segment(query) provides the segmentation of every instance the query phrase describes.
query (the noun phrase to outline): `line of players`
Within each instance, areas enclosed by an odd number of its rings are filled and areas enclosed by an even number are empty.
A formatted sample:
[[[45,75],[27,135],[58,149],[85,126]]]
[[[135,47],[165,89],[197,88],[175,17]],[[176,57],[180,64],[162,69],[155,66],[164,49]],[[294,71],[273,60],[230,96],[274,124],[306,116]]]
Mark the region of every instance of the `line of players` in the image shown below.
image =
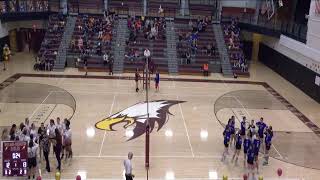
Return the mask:
[[[249,171],[248,175],[250,175],[250,170],[254,177],[254,171],[256,167],[258,174],[259,172],[259,163],[258,158],[260,149],[263,142],[265,146],[263,147],[264,159],[263,165],[268,165],[269,155],[269,151],[271,147],[272,143],[273,133],[272,126],[267,126],[264,122],[262,116],[259,121],[255,123],[253,119],[250,124],[247,121],[245,116],[240,123],[240,129],[235,128],[235,118],[233,115],[229,120],[227,124],[223,133],[225,150],[224,150],[221,161],[225,161],[226,157],[229,153],[229,146],[234,145],[235,149],[234,153],[232,157],[232,163],[235,159],[235,164],[237,164],[240,151],[243,145],[244,159],[244,167],[246,167],[246,163]]]

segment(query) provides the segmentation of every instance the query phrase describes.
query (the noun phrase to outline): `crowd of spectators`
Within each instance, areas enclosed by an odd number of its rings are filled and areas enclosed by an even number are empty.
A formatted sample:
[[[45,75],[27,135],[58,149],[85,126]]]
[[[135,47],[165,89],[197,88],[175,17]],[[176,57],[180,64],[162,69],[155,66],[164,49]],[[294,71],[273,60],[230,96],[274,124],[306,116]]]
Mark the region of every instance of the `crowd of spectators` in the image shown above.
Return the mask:
[[[229,24],[225,24],[223,25],[225,40],[226,40],[226,44],[228,48],[230,56],[231,64],[232,62],[233,69],[240,70],[243,72],[244,72],[248,71],[248,67],[242,48],[243,50],[243,45],[240,41],[240,29],[238,25],[238,23],[236,19],[232,19],[231,23]]]
[[[110,52],[104,47],[110,46],[111,44],[113,34],[112,33],[112,29],[114,22],[117,18],[117,16],[113,14],[103,16],[98,16],[94,17],[94,16],[83,15],[77,20],[81,21],[78,23],[75,31],[78,32],[71,41],[70,47],[72,52],[80,52],[80,56],[78,61],[83,61],[94,55],[102,56],[105,66],[110,62],[111,56]]]
[[[195,23],[190,19],[188,26],[190,31],[183,34],[180,30],[178,33],[178,38],[177,49],[179,58],[181,58],[181,64],[190,64],[191,62],[191,57],[195,57],[197,53],[205,54],[209,56],[214,56],[216,52],[215,44],[214,42],[210,43],[207,44],[202,47],[199,47],[198,42],[200,33],[206,31],[207,26],[211,24],[208,17],[206,17],[202,19],[198,18],[196,23],[195,21]]]
[[[155,41],[159,39],[165,40],[166,38],[165,34],[166,32],[165,27],[166,29],[166,24],[164,19],[160,17],[161,18],[155,18],[135,17],[129,17],[127,23],[128,28],[130,32],[129,34],[129,38],[126,42],[127,45],[134,45],[139,44],[142,42],[137,42],[137,38],[139,35],[143,35],[143,36],[146,40]],[[143,50],[139,51],[138,49],[130,48],[129,52],[124,56],[133,62],[141,57],[143,57]]]
[[[36,62],[34,66],[35,71],[36,70],[47,71],[51,71],[53,68],[55,59],[58,54],[58,50],[60,43],[61,38],[63,34],[65,25],[65,17],[61,14],[56,15],[58,16],[51,16],[49,22],[49,26],[41,46],[40,50],[38,54],[35,58]]]
[[[57,161],[57,170],[61,171],[61,159],[65,158],[67,160],[72,158],[72,133],[70,127],[70,122],[67,118],[61,123],[59,116],[55,122],[52,118],[47,126],[43,122],[38,129],[34,123],[30,123],[27,117],[24,122],[21,122],[19,126],[12,124],[10,131],[6,128],[2,129],[1,141],[26,141],[28,146],[28,179],[32,178],[35,179],[36,167],[38,167],[38,163],[42,163],[43,159],[47,162],[45,164],[47,172],[51,172],[49,156],[52,147],[54,153]]]

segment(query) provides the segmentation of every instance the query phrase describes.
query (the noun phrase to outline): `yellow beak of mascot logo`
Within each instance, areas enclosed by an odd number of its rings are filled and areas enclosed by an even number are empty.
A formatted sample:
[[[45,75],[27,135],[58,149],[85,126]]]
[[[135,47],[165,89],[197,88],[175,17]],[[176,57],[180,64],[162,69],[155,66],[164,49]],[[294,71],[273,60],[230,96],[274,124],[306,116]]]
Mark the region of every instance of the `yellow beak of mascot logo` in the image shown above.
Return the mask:
[[[127,117],[123,116],[124,117],[111,118],[107,118],[95,124],[96,128],[103,130],[110,131],[115,131],[112,127],[117,124],[121,123],[125,123],[125,125],[123,126],[125,129],[130,126],[134,124],[135,122],[134,118]]]
[[[128,139],[128,141],[136,138],[144,134],[146,130],[147,124],[149,124],[150,132],[154,129],[156,122],[158,126],[157,131],[159,131],[168,120],[169,116],[167,115],[173,115],[169,112],[169,108],[174,105],[185,102],[184,101],[168,100],[156,100],[154,101],[150,101],[148,105],[149,105],[149,115],[146,111],[147,107],[147,102],[141,102],[127,108],[104,119],[96,123],[95,126],[98,129],[108,131],[117,131],[113,127],[118,124],[124,124],[122,128],[126,129],[131,126],[133,127],[133,136]]]

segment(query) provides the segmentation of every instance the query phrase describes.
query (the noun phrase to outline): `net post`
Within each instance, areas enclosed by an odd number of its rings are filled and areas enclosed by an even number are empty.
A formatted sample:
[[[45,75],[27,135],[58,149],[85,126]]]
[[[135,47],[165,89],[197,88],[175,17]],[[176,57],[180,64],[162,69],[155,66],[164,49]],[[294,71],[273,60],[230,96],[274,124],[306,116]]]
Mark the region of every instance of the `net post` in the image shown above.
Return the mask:
[[[148,124],[146,127],[146,136],[145,151],[145,167],[147,170],[147,172],[150,164],[149,163],[149,154],[150,148],[149,150],[150,144],[150,129]]]
[[[147,113],[147,117],[145,133],[146,134],[145,151],[145,167],[146,167],[148,171],[148,169],[150,165],[149,159],[150,145],[150,133],[149,116],[149,100],[148,91],[149,85],[148,87],[149,79],[148,75],[149,73],[149,66],[148,62],[149,60],[147,56],[146,59],[146,68],[145,66],[146,74],[146,83],[145,85],[146,93]]]

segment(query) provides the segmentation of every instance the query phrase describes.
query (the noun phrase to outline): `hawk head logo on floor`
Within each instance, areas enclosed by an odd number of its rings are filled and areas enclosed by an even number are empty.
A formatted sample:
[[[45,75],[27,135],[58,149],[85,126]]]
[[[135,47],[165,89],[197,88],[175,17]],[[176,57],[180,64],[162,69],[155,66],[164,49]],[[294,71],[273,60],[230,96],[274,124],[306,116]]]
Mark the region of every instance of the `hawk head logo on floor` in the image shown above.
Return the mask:
[[[133,134],[128,140],[128,141],[136,138],[144,134],[146,129],[147,123],[147,102],[140,102],[108,117],[96,123],[95,127],[102,130],[110,131],[114,131],[113,126],[117,124],[123,123],[125,129],[129,127],[133,127]],[[168,100],[157,100],[149,102],[149,120],[150,134],[155,126],[156,122],[158,126],[157,131],[159,131],[167,121],[169,115],[173,115],[169,112],[169,108],[174,105],[185,102],[184,101]]]

